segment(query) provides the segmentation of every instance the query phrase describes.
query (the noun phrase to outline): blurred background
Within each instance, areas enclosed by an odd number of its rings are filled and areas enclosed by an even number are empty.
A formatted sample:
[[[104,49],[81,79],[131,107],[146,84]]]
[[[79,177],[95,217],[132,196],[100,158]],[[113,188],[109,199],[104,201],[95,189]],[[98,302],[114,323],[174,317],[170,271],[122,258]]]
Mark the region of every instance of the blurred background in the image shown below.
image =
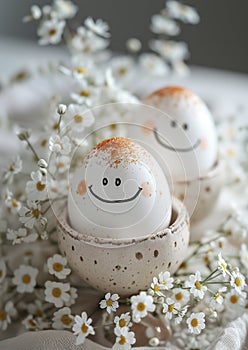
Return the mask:
[[[190,64],[212,67],[248,73],[248,42],[247,38],[248,30],[248,22],[247,18],[248,8],[248,0],[188,0],[184,3],[196,7],[201,17],[201,22],[198,26],[182,25],[182,33],[178,39],[185,40],[189,44],[191,53]],[[152,35],[149,29],[150,18],[152,14],[158,13],[164,6],[165,0],[130,0],[126,1],[116,0],[73,0],[81,8],[77,17],[78,24],[89,15],[95,18],[102,18],[110,23],[112,35],[112,49],[119,52],[125,50],[125,42],[130,37],[137,37],[143,42],[145,51],[147,41]],[[29,12],[29,8],[31,4],[43,5],[49,3],[49,0],[0,0],[0,57],[1,55],[1,41],[7,37],[22,39],[36,40],[36,24],[22,24],[22,17]]]

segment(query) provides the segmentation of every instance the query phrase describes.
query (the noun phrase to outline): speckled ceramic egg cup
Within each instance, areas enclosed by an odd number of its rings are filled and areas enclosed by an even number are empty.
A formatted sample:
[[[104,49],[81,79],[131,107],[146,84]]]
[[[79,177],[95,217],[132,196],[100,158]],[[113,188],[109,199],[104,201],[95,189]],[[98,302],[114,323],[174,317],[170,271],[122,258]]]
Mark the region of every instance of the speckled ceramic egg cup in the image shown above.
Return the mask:
[[[224,162],[221,160],[217,160],[215,164],[211,169],[206,175],[196,179],[187,181],[174,181],[174,196],[178,198],[183,201],[190,214],[190,222],[192,223],[197,222],[207,216],[214,208],[224,183],[225,175],[225,171]]]
[[[127,239],[116,240],[91,237],[73,230],[68,223],[67,214],[66,210],[58,221],[58,240],[61,252],[66,256],[69,264],[74,271],[87,283],[93,287],[104,292],[118,293],[121,296],[126,296],[137,293],[141,290],[145,290],[149,287],[153,277],[158,275],[162,271],[169,271],[173,274],[181,264],[187,253],[187,249],[189,241],[189,220],[188,213],[184,205],[179,200],[173,199],[173,213],[171,223],[169,227],[145,238]]]

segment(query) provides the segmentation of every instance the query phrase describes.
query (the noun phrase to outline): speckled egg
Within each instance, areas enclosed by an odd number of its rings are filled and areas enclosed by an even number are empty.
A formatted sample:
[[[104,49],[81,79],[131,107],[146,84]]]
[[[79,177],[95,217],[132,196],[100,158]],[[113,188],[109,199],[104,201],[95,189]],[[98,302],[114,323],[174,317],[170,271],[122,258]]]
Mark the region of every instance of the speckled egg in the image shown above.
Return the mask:
[[[171,198],[168,183],[162,170],[152,155],[137,143],[130,139],[119,137],[114,137],[103,141],[93,148],[84,159],[83,163],[74,173],[68,199],[68,214],[71,227],[79,232],[92,237],[117,239],[143,237],[149,236],[161,229],[168,227],[171,217]]]
[[[142,237],[116,240],[111,238],[100,238],[86,235],[75,230],[69,225],[67,209],[58,218],[58,242],[62,254],[65,255],[71,268],[87,283],[93,287],[104,292],[118,293],[122,297],[137,293],[141,290],[147,290],[151,283],[153,277],[158,275],[162,271],[167,271],[174,273],[185,258],[188,252],[189,232],[189,217],[184,205],[178,199],[173,199],[173,208],[171,220],[169,227],[156,232],[148,237]]]
[[[142,116],[135,114],[133,121],[138,122],[142,121],[143,126],[138,135],[136,130],[137,140],[141,140],[145,143],[151,144],[156,150],[165,160],[166,170],[174,180],[188,180],[195,179],[206,174],[212,168],[216,161],[218,153],[217,144],[217,136],[212,116],[206,105],[201,98],[190,90],[179,86],[168,86],[154,92],[145,98],[143,103],[156,108],[164,113],[163,118],[160,114],[159,118],[153,113],[146,115],[145,120],[142,120]]]

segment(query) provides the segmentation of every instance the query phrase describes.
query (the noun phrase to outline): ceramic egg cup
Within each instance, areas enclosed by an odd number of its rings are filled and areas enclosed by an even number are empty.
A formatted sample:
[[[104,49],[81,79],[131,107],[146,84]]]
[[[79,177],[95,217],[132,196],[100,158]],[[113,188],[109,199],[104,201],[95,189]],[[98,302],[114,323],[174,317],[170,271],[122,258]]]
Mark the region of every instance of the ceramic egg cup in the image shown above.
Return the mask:
[[[184,205],[177,199],[173,199],[173,211],[170,226],[148,237],[144,238],[123,239],[119,240],[115,239],[97,238],[80,233],[72,229],[68,222],[68,215],[66,209],[58,219],[58,241],[61,251],[66,257],[71,268],[88,284],[95,288],[105,292],[117,293],[121,296],[127,296],[149,288],[153,277],[164,271],[175,272],[182,262],[186,255],[189,241],[189,218],[188,213]]]
[[[178,198],[183,201],[190,214],[190,222],[193,223],[198,221],[202,219],[208,215],[214,208],[224,183],[225,175],[225,171],[224,162],[218,159],[212,168],[208,171],[206,175],[193,180],[185,181],[174,181],[174,196]]]

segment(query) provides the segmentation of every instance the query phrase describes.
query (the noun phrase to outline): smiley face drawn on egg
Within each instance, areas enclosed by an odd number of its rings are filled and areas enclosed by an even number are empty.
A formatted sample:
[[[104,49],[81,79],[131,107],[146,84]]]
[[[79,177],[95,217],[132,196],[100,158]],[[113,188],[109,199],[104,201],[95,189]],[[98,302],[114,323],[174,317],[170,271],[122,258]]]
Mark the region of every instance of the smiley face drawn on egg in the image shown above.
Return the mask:
[[[169,225],[171,214],[171,201],[169,187],[166,178],[158,164],[152,156],[143,148],[130,139],[118,137],[105,140],[98,145],[85,157],[83,165],[75,173],[72,182],[71,190],[68,200],[68,212],[71,225],[81,233],[83,229],[86,234],[99,237],[106,237],[125,238],[135,236],[145,236],[151,234],[161,225],[166,227]]]
[[[217,135],[212,115],[205,104],[202,99],[189,89],[178,86],[167,86],[152,93],[143,100],[144,105],[135,111],[133,114],[132,122],[138,126],[131,128],[129,135],[139,142],[151,152],[161,165],[170,182],[179,181],[186,181],[204,176],[215,165],[218,155]]]
[[[201,139],[197,139],[195,143],[192,146],[183,148],[172,146],[165,142],[167,141],[162,138],[161,138],[158,132],[156,126],[153,130],[154,135],[157,142],[163,147],[171,151],[178,152],[190,152],[195,149],[199,146],[201,145]],[[189,129],[187,124],[183,124],[182,127],[185,130]],[[175,121],[172,121],[171,124],[172,127],[176,127],[176,125],[177,125]]]
[[[113,203],[111,204],[118,203],[125,203],[130,202],[134,200],[139,196],[143,189],[141,188],[143,187],[138,187],[138,189],[136,193],[132,196],[128,198],[120,199],[114,199],[112,200],[103,198],[95,193],[93,189],[93,185],[90,185],[88,188],[91,194],[96,198],[101,201],[105,203]],[[121,185],[121,180],[120,178],[116,178],[115,181],[115,186],[117,186],[117,187]],[[107,186],[109,181],[108,182],[108,178],[104,177],[102,182],[103,186]]]

